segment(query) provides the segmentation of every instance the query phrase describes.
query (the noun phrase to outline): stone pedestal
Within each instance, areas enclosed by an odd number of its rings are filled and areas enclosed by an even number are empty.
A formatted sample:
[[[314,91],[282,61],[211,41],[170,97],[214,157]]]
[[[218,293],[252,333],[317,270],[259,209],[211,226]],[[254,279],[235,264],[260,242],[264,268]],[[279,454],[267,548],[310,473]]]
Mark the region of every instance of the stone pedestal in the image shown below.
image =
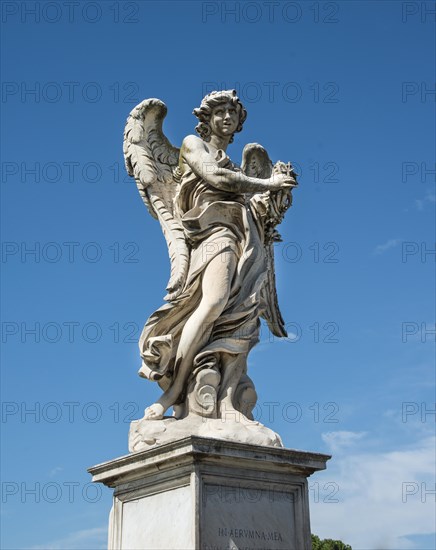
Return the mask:
[[[271,447],[259,446],[193,436],[126,456],[89,468],[94,480],[114,489],[114,501],[110,516],[109,539],[109,550],[311,550],[311,542],[307,479],[312,473],[325,468],[328,455]]]

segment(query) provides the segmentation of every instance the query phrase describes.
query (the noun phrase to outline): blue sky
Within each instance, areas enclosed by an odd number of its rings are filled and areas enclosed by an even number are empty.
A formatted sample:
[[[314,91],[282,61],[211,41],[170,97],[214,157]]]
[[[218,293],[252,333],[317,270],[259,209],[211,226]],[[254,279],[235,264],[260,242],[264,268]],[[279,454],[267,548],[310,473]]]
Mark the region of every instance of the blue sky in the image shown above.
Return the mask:
[[[176,146],[196,126],[192,111],[211,88],[236,88],[249,113],[245,126],[227,152],[238,163],[245,143],[256,141],[265,146],[273,160],[293,161],[302,175],[293,205],[281,227],[283,242],[276,247],[277,282],[281,308],[290,333],[288,342],[272,338],[263,327],[261,341],[249,358],[249,369],[259,394],[258,419],[282,435],[285,446],[334,454],[327,470],[310,479],[312,531],[322,537],[341,538],[356,549],[434,549],[434,413],[434,259],[435,182],[434,145],[434,5],[429,2],[142,2],[81,2],[77,4],[42,2],[2,2],[2,517],[2,547],[6,549],[104,549],[111,491],[90,486],[86,467],[126,454],[129,422],[159,395],[156,386],[137,377],[139,362],[137,340],[144,321],[161,303],[170,268],[160,226],[147,214],[133,182],[124,177],[121,136],[128,112],[143,98],[158,97],[168,105],[165,133]]]

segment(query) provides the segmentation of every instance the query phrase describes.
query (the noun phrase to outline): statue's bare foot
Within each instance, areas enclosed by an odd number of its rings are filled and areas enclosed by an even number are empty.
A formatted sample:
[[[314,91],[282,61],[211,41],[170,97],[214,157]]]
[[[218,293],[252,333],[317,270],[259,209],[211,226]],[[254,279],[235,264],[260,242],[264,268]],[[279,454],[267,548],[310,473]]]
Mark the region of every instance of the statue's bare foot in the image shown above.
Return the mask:
[[[161,420],[163,417],[165,410],[163,406],[159,403],[154,403],[154,404],[146,408],[144,412],[144,420]]]

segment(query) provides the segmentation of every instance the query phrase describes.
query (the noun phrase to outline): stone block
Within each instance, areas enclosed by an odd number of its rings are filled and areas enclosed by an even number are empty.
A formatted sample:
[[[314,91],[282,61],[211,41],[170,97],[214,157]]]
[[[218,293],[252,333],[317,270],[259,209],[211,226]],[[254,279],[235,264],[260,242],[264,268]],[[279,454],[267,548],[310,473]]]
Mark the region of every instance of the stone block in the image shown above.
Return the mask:
[[[307,477],[325,468],[329,455],[192,436],[147,450],[132,454],[89,468],[94,480],[114,489],[114,500],[110,518],[108,550],[311,550],[311,542]]]

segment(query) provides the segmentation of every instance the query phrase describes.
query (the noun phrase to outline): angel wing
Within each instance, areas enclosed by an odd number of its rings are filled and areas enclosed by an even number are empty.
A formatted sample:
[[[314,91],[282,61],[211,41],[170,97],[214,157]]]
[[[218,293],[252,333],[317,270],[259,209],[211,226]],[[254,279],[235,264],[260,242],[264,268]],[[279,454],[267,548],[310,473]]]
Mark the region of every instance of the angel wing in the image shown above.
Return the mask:
[[[177,298],[183,289],[189,265],[189,250],[183,229],[174,207],[174,198],[177,191],[178,179],[177,169],[179,158],[179,149],[173,146],[165,136],[162,129],[163,121],[167,113],[167,106],[159,99],[151,98],[143,101],[131,111],[125,126],[123,148],[126,168],[129,175],[134,177],[141,197],[153,217],[159,220],[167,243],[171,264],[171,274],[169,282],[166,288],[168,293],[164,300],[172,301]]]
[[[264,244],[267,261],[267,275],[263,286],[261,290],[262,316],[266,321],[272,333],[276,336],[287,337],[284,321],[279,307],[276,286],[273,243],[282,240],[275,227],[282,221],[285,211],[292,205],[292,198],[291,191],[280,190],[255,194],[251,200],[251,204],[261,221],[264,234]],[[273,166],[267,152],[261,145],[253,143],[245,146],[243,151],[241,168],[246,175],[262,178],[269,178],[274,171],[283,171],[293,177],[297,177],[290,164],[286,165],[280,161]]]

